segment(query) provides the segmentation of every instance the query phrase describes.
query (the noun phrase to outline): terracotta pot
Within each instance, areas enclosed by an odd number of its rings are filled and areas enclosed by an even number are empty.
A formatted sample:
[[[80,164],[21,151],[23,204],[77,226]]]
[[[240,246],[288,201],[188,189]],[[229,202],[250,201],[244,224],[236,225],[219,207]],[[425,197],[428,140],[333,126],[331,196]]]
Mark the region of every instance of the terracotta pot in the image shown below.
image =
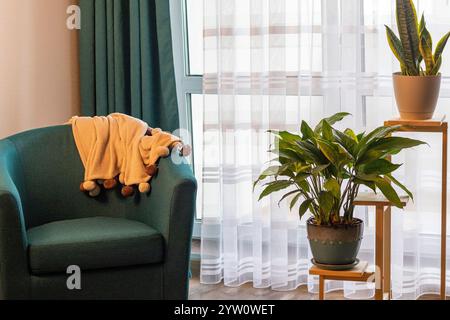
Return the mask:
[[[401,119],[410,120],[423,120],[432,119],[439,95],[441,79],[441,75],[439,74],[435,76],[405,76],[398,72],[393,74],[394,91],[397,104]]]
[[[312,254],[316,263],[328,265],[349,265],[348,269],[353,267],[351,264],[355,262],[361,243],[363,236],[364,225],[362,220],[355,218],[353,224],[325,225],[318,225],[314,223],[314,219],[310,218],[307,222],[307,236],[309,241]]]

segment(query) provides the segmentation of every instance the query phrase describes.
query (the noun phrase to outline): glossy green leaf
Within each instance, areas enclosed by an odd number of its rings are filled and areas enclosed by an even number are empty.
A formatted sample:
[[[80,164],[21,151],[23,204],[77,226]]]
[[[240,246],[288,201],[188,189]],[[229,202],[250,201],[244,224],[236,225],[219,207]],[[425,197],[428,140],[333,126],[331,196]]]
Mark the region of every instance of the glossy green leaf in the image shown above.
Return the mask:
[[[331,126],[326,120],[321,120],[323,121],[322,128],[322,136],[325,140],[330,141],[334,140],[333,139],[333,130]]]
[[[335,140],[338,143],[350,154],[353,156],[353,154],[356,148],[357,144],[357,138],[353,131],[346,129],[347,130],[343,132],[334,129],[333,132]],[[349,134],[346,133],[348,132]]]
[[[333,207],[334,202],[334,198],[331,192],[326,191],[322,191],[319,195],[318,200],[319,205],[322,210],[326,213],[330,213]]]
[[[289,192],[285,194],[284,194],[278,202],[278,207],[282,201],[288,197],[294,194],[299,193],[300,193],[300,190],[294,190]]]
[[[379,177],[379,175],[377,174],[368,174],[360,172],[358,172],[358,174],[356,176],[357,179],[360,179],[366,181],[372,181],[372,182],[376,181]]]
[[[405,65],[409,75],[419,75],[418,63],[419,51],[419,41],[418,20],[414,4],[412,0],[396,0],[396,7],[397,25],[403,49]]]
[[[400,126],[382,126],[373,130],[359,139],[358,148],[357,146],[358,151],[358,155],[359,157],[369,148],[369,144],[375,140],[385,137],[398,130],[402,127]]]
[[[298,153],[294,150],[287,148],[281,148],[277,149],[273,149],[275,150],[271,151],[280,156],[290,159],[294,161],[300,161],[304,160],[304,159],[301,154]]]
[[[450,36],[450,32],[447,33],[447,34],[443,36],[437,44],[436,47],[434,55],[434,60],[436,64],[437,62],[441,57],[445,47]],[[436,72],[435,74],[437,74]]]
[[[294,180],[298,187],[305,192],[309,193],[310,191],[310,187],[308,182],[304,179],[299,179],[298,177]]]
[[[265,197],[271,194],[271,193],[279,191],[288,187],[292,185],[292,182],[284,180],[280,180],[282,181],[274,181],[267,184],[266,185],[265,189],[262,191],[258,200],[260,200]]]
[[[424,28],[421,35],[419,48],[422,56],[425,62],[426,70],[426,74],[431,74],[432,71],[434,66],[434,61],[432,47],[432,39],[430,34],[428,30],[427,30],[425,26]]]
[[[295,195],[293,199],[291,200],[290,205],[290,210],[292,210],[292,209],[298,201],[301,196],[301,193],[297,193],[299,194]]]
[[[422,35],[422,33],[426,25],[425,21],[424,14],[422,14],[421,19],[419,25],[419,39],[421,39]],[[422,54],[419,55],[419,61],[418,59],[419,66],[423,60]],[[420,47],[419,48],[420,50]]]
[[[377,150],[369,149],[362,155],[364,156],[359,157],[356,163],[357,168],[367,164],[377,160],[377,159],[381,159],[386,157],[386,156],[390,154],[391,153],[385,150]]]
[[[337,151],[333,145],[327,141],[326,141],[322,139],[318,139],[317,142],[320,150],[327,159],[332,163],[337,163],[338,159],[338,155]]]
[[[293,171],[294,165],[291,161],[280,166],[277,173],[274,175],[275,179],[278,179],[279,176],[284,176],[292,178],[296,177]]]
[[[402,189],[411,199],[412,201],[414,198],[412,192],[405,186],[390,174],[389,174],[385,176],[387,177],[386,178]]]
[[[422,14],[419,25],[419,35],[421,35],[423,31],[426,26],[424,15],[425,14]]]
[[[280,166],[270,166],[263,171],[260,176],[268,177],[269,176],[276,175],[278,172],[280,168]]]
[[[298,162],[294,164],[294,167],[295,171],[297,174],[302,173],[309,173],[312,167],[310,164],[304,165]]]
[[[324,184],[324,188],[332,194],[335,198],[339,199],[341,194],[341,191],[340,186],[337,180],[333,178],[329,178]]]
[[[372,191],[376,192],[376,185],[374,181],[369,181],[356,178],[355,179],[355,183],[369,187]]]
[[[378,159],[376,160],[371,162],[365,165],[362,170],[363,170],[365,174],[377,174],[382,175],[390,173],[394,171],[399,168],[402,164],[394,164],[389,161],[385,159]]]
[[[299,215],[300,219],[302,218],[309,208],[313,201],[312,199],[305,199],[301,204],[299,208]]]
[[[376,151],[381,150],[379,151],[401,150],[406,148],[410,148],[421,145],[426,144],[425,142],[419,140],[403,137],[399,137],[388,137],[380,139],[374,142],[370,146],[370,151]]]
[[[303,139],[310,139],[314,138],[315,134],[311,127],[303,120],[301,124],[301,132],[303,136]]]
[[[354,160],[354,156],[351,154],[349,150],[348,150],[341,144],[334,142],[333,145],[336,146],[337,149],[340,157],[341,159],[340,163],[341,162],[347,163],[349,161]]]
[[[274,175],[278,174],[278,173],[280,166],[270,166],[263,171],[253,185],[253,189],[254,189],[257,183],[262,180],[270,176],[274,176]]]
[[[327,165],[318,165],[312,169],[311,173],[314,174],[320,173],[321,172],[330,166],[330,164],[325,164]]]
[[[401,66],[401,68],[405,68],[405,59],[403,51],[403,48],[400,40],[395,34],[389,27],[385,25],[388,43],[395,57],[396,57],[399,62]]]
[[[436,62],[434,66],[432,71],[431,71],[430,75],[437,75],[439,72],[442,62],[442,56],[440,56]]]
[[[425,21],[425,17],[423,13],[422,12],[422,17],[420,18],[419,27],[419,39],[423,38],[422,37],[422,32],[425,28],[426,24]],[[419,54],[419,67],[422,62],[423,59],[422,54]],[[420,42],[419,44],[419,52],[420,50]]]
[[[341,113],[337,113],[327,118],[324,119],[322,119],[327,121],[330,126],[331,124],[331,126],[340,121],[352,114],[345,112],[339,112]],[[322,130],[322,126],[323,124],[321,120],[318,125],[314,128],[315,133],[321,132]]]
[[[364,137],[365,135],[365,132],[361,132],[363,133],[356,134],[358,135],[356,136],[359,143]]]
[[[358,142],[358,138],[354,131],[352,129],[348,128],[344,130],[344,134],[345,134],[351,138],[356,142]]]
[[[299,147],[302,153],[305,160],[313,162],[322,164],[326,162],[327,160],[320,150],[317,146],[309,141],[300,141],[296,143]]]
[[[291,133],[287,131],[281,131],[278,133],[281,138],[285,141],[291,143],[293,143],[299,140],[301,140],[301,138],[299,135]]]
[[[395,206],[399,208],[403,208],[403,205],[397,193],[386,178],[378,178],[375,182],[375,183],[377,187],[390,202],[392,202]]]

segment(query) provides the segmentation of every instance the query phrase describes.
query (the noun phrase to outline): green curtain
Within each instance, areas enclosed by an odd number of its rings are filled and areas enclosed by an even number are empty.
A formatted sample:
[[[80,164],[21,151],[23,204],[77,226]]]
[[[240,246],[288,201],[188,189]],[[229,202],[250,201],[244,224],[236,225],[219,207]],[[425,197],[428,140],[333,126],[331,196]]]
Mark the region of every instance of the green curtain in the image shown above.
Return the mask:
[[[81,110],[83,115],[89,116],[98,115],[104,115],[114,112],[122,112],[144,120],[151,126],[160,127],[164,130],[171,131],[179,128],[179,121],[172,49],[169,4],[169,0],[80,0],[81,15],[80,50]]]

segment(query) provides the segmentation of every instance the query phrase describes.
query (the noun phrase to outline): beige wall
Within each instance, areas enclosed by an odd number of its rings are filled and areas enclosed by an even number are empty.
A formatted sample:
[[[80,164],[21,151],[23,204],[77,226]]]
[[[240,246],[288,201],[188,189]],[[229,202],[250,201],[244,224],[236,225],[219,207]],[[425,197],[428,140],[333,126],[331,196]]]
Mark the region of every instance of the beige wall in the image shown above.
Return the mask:
[[[67,15],[66,10],[69,5],[76,4],[77,0],[0,0],[0,138],[14,133],[32,128],[63,123],[71,116],[79,112],[79,87],[77,31],[67,29],[66,24]]]

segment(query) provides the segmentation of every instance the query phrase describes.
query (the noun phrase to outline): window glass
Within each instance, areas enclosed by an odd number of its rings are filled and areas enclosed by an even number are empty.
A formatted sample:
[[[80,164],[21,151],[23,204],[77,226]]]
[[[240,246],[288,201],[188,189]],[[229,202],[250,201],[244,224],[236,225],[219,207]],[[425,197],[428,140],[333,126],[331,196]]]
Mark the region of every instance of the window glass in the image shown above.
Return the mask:
[[[188,62],[188,69],[187,71],[189,75],[203,75],[203,0],[186,0],[187,30],[187,46],[188,56],[186,57]]]

